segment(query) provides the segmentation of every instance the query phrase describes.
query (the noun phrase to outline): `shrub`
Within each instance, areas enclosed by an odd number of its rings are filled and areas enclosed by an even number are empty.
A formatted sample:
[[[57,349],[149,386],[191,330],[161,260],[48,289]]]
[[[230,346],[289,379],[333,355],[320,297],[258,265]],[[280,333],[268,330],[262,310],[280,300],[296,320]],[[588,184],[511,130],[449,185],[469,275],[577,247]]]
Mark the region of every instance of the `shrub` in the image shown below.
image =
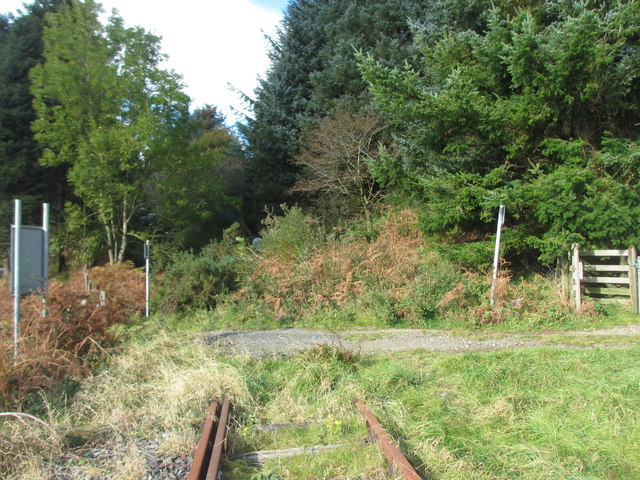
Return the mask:
[[[261,232],[262,241],[260,249],[265,258],[277,258],[283,260],[293,260],[303,258],[312,251],[319,237],[315,220],[306,214],[298,207],[289,207],[283,206],[284,216],[268,215],[264,222],[265,227]]]
[[[102,301],[98,290],[85,291],[82,272],[74,272],[67,282],[50,281],[46,303],[47,316],[42,316],[43,305],[41,296],[32,296],[22,299],[18,363],[12,366],[12,299],[7,292],[1,296],[0,309],[0,406],[7,407],[21,405],[25,409],[37,410],[42,399],[39,392],[58,389],[64,397],[74,392],[77,379],[86,374],[102,360],[105,350],[113,342],[109,330],[113,324],[127,322],[130,315],[141,313],[144,309],[144,274],[128,265],[94,268],[89,273],[92,282],[106,293]]]
[[[198,309],[210,309],[215,307],[219,296],[234,289],[236,282],[237,261],[233,245],[229,242],[220,242],[214,241],[202,249],[199,254],[191,252],[181,252],[175,255],[172,262],[157,281],[157,296],[155,300],[156,308],[164,312],[172,313]]]
[[[400,318],[415,325],[426,316],[437,316],[437,306],[442,296],[455,286],[461,275],[458,269],[434,252],[426,253],[422,251],[424,239],[417,225],[417,218],[411,210],[390,211],[379,224],[372,240],[351,235],[335,240],[319,249],[319,242],[309,244],[309,235],[300,246],[306,245],[307,251],[305,255],[265,252],[254,258],[250,274],[243,279],[243,287],[234,298],[258,297],[270,304],[276,314],[291,314],[299,317],[312,311],[321,311],[329,314],[332,309],[342,309],[341,322],[350,317],[354,323],[359,323],[367,317],[370,324],[395,325]],[[298,228],[302,220],[297,213],[285,220],[289,237],[293,238],[293,217]],[[265,233],[265,251],[270,237],[271,229]],[[284,228],[274,235],[282,239]],[[384,318],[372,319],[376,314]],[[277,242],[282,247],[286,242]]]

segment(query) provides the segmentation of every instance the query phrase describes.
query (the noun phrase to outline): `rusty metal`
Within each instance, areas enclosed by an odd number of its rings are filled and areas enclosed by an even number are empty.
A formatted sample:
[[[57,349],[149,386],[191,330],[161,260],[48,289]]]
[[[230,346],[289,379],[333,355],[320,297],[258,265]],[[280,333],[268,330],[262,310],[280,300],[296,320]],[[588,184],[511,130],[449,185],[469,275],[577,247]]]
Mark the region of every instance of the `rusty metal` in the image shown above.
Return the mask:
[[[217,480],[220,461],[225,440],[226,440],[226,433],[230,407],[230,401],[226,394],[223,398],[222,407],[217,427],[216,435],[214,441],[208,468],[206,476],[206,480]]]
[[[205,419],[202,433],[195,451],[194,458],[188,475],[186,480],[202,480],[203,477],[206,471],[206,467],[211,456],[214,427],[216,423],[216,414],[218,407],[218,401],[213,401]]]
[[[376,436],[383,452],[388,461],[393,465],[395,465],[403,477],[408,480],[421,480],[421,478],[409,462],[400,449],[393,441],[373,414],[367,408],[361,400],[356,400],[355,404],[358,409],[365,418],[371,430]]]

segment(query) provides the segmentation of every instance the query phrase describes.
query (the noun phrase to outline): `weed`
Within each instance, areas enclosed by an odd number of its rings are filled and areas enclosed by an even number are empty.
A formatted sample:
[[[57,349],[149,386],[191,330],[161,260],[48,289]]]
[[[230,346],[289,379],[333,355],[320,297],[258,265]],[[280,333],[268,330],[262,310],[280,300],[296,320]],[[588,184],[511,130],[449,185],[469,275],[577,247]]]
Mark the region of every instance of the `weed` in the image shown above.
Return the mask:
[[[261,473],[256,473],[251,476],[250,479],[253,480],[280,480],[280,476],[277,473],[273,472],[259,472]]]

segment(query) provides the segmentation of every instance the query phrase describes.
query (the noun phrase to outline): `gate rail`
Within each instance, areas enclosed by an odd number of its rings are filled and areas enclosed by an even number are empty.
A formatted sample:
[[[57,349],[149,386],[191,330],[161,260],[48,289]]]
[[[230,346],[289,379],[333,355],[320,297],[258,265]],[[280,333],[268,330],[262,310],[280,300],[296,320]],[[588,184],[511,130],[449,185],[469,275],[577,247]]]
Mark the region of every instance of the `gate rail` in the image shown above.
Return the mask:
[[[574,244],[570,255],[571,259],[570,276],[570,296],[576,310],[580,311],[582,307],[582,296],[587,296],[603,303],[629,304],[634,312],[639,313],[638,268],[638,258],[636,246],[631,246],[626,250],[605,249],[601,250],[585,250],[581,251],[578,244]]]

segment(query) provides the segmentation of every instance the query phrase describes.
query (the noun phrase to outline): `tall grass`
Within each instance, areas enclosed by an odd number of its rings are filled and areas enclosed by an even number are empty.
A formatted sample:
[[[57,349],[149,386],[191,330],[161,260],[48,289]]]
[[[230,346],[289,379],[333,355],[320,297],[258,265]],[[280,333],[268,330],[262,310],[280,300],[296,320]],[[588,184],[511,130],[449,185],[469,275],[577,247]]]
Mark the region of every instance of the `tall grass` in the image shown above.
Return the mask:
[[[347,426],[358,420],[350,401],[357,395],[362,396],[422,473],[438,480],[487,479],[630,479],[640,478],[640,409],[637,404],[640,387],[640,348],[576,351],[538,349],[486,354],[447,355],[431,353],[412,353],[366,357],[348,364],[336,356],[310,360],[308,355],[272,364],[257,362],[244,363],[243,370],[248,377],[261,381],[249,383],[250,390],[258,391],[262,403],[251,412],[264,421],[320,420],[340,418]],[[284,478],[330,478],[313,475],[309,469],[302,474],[297,466],[298,475]],[[270,468],[286,472],[289,467],[286,461],[270,463]]]
[[[213,356],[210,348],[200,342],[179,342],[162,333],[149,341],[132,343],[119,354],[112,357],[109,366],[95,375],[84,380],[81,389],[67,408],[49,404],[44,418],[48,425],[15,417],[0,417],[0,478],[31,479],[22,474],[27,468],[31,476],[37,472],[44,478],[56,478],[64,464],[64,474],[73,478],[85,478],[95,472],[101,477],[125,479],[136,479],[145,473],[146,465],[142,462],[136,440],[142,438],[156,438],[161,452],[187,456],[197,441],[199,421],[212,398],[226,393],[238,404],[253,404],[244,379],[233,366],[221,362]],[[97,458],[80,456],[83,448],[91,447],[101,453]]]
[[[640,408],[636,402],[640,391],[640,347],[617,349],[562,350],[547,348],[508,352],[453,354],[418,352],[363,356],[324,345],[290,358],[260,360],[242,357],[219,357],[204,343],[157,332],[154,338],[134,341],[112,358],[108,367],[82,383],[82,388],[68,408],[50,408],[42,418],[48,425],[26,419],[0,417],[1,477],[14,479],[51,478],[59,474],[62,458],[68,478],[84,478],[90,474],[124,479],[138,478],[146,473],[135,439],[149,438],[159,442],[161,451],[173,455],[186,455],[196,443],[200,421],[211,397],[227,392],[234,400],[234,443],[236,451],[347,442],[351,447],[309,459],[272,460],[262,470],[279,473],[281,479],[336,478],[364,473],[372,478],[385,470],[385,462],[375,448],[360,444],[367,431],[352,401],[362,397],[421,472],[437,480],[570,478],[579,479],[634,479],[640,477]],[[66,426],[91,434],[92,449],[104,452],[96,459],[81,458],[69,444]],[[258,423],[311,422],[306,428],[283,434],[266,434],[253,427]],[[230,463],[240,479],[249,471]]]

